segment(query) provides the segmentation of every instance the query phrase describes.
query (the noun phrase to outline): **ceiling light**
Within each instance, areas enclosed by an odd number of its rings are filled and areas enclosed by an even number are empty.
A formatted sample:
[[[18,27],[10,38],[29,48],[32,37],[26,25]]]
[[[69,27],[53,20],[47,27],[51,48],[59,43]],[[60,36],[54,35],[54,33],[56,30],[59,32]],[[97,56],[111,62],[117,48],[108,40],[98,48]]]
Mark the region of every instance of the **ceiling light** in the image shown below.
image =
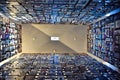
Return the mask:
[[[119,8],[115,10],[114,10],[104,16],[108,16],[107,17],[115,14],[120,12],[120,8]]]
[[[22,18],[28,21],[30,20],[24,16],[22,16]]]
[[[108,14],[104,15],[108,17],[109,16],[110,16],[109,12]]]
[[[18,19],[11,16],[9,16],[9,18],[14,20],[18,21]]]
[[[102,2],[103,1],[99,0],[98,2]]]
[[[12,15],[16,15],[15,14],[11,12],[10,14]]]
[[[3,16],[2,12],[1,14],[0,12],[0,16]]]
[[[51,41],[59,41],[59,37],[51,37]]]
[[[6,3],[11,3],[7,1],[6,1]]]
[[[12,19],[17,21],[19,19],[13,18]]]
[[[104,1],[108,3],[112,1],[109,0]]]
[[[26,19],[26,17],[22,16],[23,19]]]
[[[14,15],[13,18],[14,16],[14,18],[18,16]]]
[[[4,14],[0,12],[0,16],[3,17],[7,18]]]
[[[17,17],[17,19],[21,19],[23,18]]]

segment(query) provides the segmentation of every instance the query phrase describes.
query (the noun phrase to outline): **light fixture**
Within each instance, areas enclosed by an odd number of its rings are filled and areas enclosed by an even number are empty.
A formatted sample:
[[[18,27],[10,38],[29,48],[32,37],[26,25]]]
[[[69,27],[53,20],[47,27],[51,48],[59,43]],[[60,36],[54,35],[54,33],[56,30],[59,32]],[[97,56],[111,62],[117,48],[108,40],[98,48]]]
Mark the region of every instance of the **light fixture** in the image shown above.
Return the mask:
[[[108,14],[104,15],[108,17],[109,16],[110,16],[109,12]]]
[[[18,16],[14,15],[13,18],[14,16],[14,18]]]
[[[3,17],[7,18],[4,14],[0,12],[0,16]]]
[[[6,1],[6,3],[11,3],[7,1]]]
[[[107,17],[115,14],[120,12],[120,8],[119,8],[115,10],[114,10],[109,13],[105,15]]]
[[[16,15],[12,12],[10,12],[11,15]]]
[[[18,21],[18,19],[13,17],[9,16],[9,18],[14,20],[17,21]]]
[[[15,18],[19,19],[21,19],[23,18],[17,17]]]
[[[59,41],[59,37],[51,37],[51,41]]]
[[[21,17],[24,19],[26,19],[26,17],[24,16]]]

